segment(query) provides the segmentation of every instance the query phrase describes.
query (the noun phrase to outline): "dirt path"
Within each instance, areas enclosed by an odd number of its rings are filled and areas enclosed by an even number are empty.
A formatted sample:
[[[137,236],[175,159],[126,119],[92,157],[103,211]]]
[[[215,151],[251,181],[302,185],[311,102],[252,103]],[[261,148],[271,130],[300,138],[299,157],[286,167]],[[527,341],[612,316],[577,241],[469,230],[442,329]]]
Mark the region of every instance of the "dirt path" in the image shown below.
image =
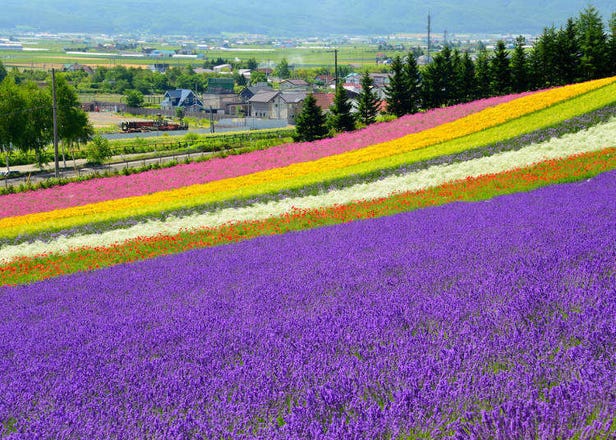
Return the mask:
[[[128,119],[133,120],[148,120],[141,118],[132,116],[129,118],[126,117],[113,112],[88,112],[87,115],[94,128],[98,128],[107,127],[113,125],[119,128],[121,122]]]

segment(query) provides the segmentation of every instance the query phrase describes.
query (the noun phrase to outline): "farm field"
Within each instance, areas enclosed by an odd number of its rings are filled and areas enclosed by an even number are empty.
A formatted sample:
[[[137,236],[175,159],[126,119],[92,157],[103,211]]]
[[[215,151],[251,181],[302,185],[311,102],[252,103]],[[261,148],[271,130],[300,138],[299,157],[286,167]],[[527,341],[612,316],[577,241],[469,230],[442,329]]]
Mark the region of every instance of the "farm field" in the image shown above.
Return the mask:
[[[0,50],[0,60],[7,66],[29,69],[38,68],[49,69],[53,67],[61,69],[64,64],[75,63],[91,66],[102,66],[111,67],[121,65],[126,67],[145,68],[160,61],[160,59],[137,56],[123,56],[120,52],[98,53],[79,52],[64,51],[63,47],[75,44],[66,40],[63,45],[58,42],[41,41],[36,43],[37,50],[17,51]],[[247,46],[235,50],[212,46],[210,49],[199,51],[203,58],[176,58],[164,60],[175,66],[186,65],[200,65],[204,59],[235,59],[246,60],[254,58],[276,65],[284,58],[292,65],[298,68],[308,68],[334,65],[333,47],[323,46],[304,46],[285,48],[269,46]],[[376,45],[369,44],[347,45],[338,46],[338,60],[340,64],[348,64],[375,68],[376,56],[384,51],[378,49]],[[387,51],[392,56],[396,54],[402,55],[406,52],[400,49]],[[32,47],[33,43],[25,42],[24,47]],[[154,44],[153,47],[170,48]]]
[[[0,437],[269,438],[610,438],[616,434],[616,175],[616,77],[603,80],[474,102],[404,117],[325,140],[283,145],[264,150],[130,176],[118,176],[0,197],[0,390]]]

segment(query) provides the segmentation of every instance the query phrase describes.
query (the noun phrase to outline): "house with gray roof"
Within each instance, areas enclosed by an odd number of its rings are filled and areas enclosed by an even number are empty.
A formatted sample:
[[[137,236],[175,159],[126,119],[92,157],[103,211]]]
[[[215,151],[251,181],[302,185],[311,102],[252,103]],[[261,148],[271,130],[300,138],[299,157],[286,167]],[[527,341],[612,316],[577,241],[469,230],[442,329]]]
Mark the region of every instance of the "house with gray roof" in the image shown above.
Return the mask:
[[[261,91],[253,96],[248,100],[250,107],[250,115],[256,117],[267,119],[285,119],[290,123],[294,123],[297,115],[301,110],[304,101],[308,93],[302,91],[288,92],[283,92],[276,89],[271,91]]]
[[[280,92],[275,90],[270,91],[262,91],[252,96],[248,101],[250,105],[250,115],[258,118],[277,119],[281,119],[280,114]]]
[[[311,89],[311,85],[304,80],[300,79],[285,79],[280,82],[279,87],[281,91],[287,91],[285,90],[291,91],[291,90],[295,91],[299,90],[308,91]]]
[[[197,110],[203,109],[203,103],[192,90],[186,89],[178,89],[174,90],[170,90],[165,93],[163,100],[161,103],[161,109],[167,110],[181,107],[186,109]]]
[[[245,87],[239,94],[243,102],[247,103],[254,95],[263,91],[275,91],[269,84],[265,82],[261,82],[256,84],[252,86]]]

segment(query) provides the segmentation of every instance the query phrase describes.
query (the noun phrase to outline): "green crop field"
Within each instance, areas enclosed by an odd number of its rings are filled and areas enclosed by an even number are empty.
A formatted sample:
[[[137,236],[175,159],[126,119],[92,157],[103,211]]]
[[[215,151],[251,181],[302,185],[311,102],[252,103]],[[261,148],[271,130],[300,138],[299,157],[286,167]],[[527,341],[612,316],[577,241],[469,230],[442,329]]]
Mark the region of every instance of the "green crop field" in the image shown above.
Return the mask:
[[[199,66],[206,61],[220,58],[231,61],[245,61],[254,57],[258,62],[276,65],[284,58],[295,68],[333,67],[334,63],[334,47],[319,44],[294,47],[275,47],[271,45],[245,45],[233,48],[212,47],[208,49],[195,51],[200,58],[155,58],[140,56],[141,47],[131,50],[106,52],[96,47],[88,46],[88,52],[78,53],[74,50],[64,50],[74,48],[85,48],[86,44],[69,40],[24,40],[22,42],[24,51],[0,50],[0,60],[5,66],[23,69],[45,69],[58,68],[66,64],[77,63],[92,66],[108,66],[123,65],[129,67],[145,67],[157,63],[165,63],[179,66],[186,65]],[[383,51],[374,44],[345,44],[336,46],[338,53],[338,64],[343,65],[352,65],[377,69],[376,60],[377,53],[385,53],[389,56],[402,55],[406,51]],[[147,48],[177,50],[181,45],[147,44]],[[417,46],[406,44],[407,48]]]

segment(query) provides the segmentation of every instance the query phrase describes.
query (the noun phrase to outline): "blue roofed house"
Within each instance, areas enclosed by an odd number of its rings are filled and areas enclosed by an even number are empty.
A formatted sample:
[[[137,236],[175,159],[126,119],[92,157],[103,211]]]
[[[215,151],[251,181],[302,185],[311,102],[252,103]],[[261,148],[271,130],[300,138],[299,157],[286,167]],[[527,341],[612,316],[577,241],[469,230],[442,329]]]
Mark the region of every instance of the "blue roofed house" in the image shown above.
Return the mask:
[[[165,93],[163,100],[161,103],[161,109],[165,110],[174,109],[178,107],[181,107],[195,111],[203,109],[203,103],[192,90],[186,89],[177,89],[175,90],[170,90]]]

